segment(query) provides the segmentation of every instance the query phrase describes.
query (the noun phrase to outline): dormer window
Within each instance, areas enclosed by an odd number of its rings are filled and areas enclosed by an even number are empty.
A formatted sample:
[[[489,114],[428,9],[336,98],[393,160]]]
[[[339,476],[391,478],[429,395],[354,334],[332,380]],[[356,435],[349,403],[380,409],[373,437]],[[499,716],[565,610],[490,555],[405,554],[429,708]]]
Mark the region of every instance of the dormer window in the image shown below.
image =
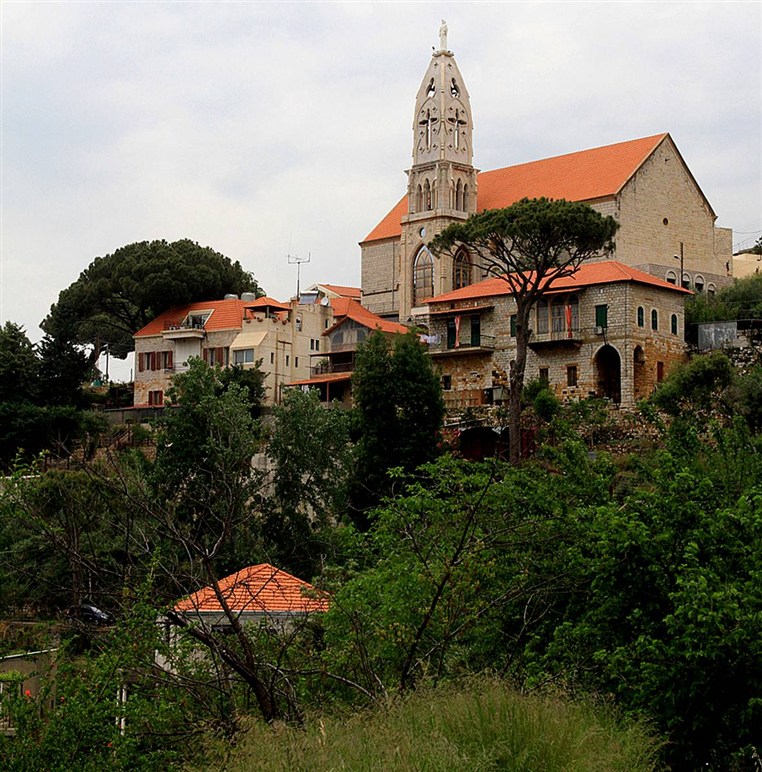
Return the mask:
[[[210,311],[195,311],[188,314],[182,324],[181,326],[196,329],[203,329],[212,312]]]

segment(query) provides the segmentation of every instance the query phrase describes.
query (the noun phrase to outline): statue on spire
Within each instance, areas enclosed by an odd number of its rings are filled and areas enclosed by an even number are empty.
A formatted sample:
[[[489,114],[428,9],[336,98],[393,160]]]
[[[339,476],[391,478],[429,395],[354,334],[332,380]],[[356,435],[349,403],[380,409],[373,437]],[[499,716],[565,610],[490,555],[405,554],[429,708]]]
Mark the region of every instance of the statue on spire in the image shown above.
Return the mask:
[[[447,51],[447,39],[448,29],[446,21],[443,19],[439,30],[440,46],[440,51]]]

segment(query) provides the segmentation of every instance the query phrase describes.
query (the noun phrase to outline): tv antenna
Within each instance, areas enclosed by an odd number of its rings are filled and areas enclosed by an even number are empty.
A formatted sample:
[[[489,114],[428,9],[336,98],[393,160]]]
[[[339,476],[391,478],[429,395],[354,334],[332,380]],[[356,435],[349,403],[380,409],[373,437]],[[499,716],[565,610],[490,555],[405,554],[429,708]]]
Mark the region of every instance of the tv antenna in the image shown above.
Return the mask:
[[[296,295],[298,299],[300,296],[300,270],[301,264],[308,263],[311,261],[311,253],[307,253],[309,257],[305,258],[289,254],[287,255],[288,263],[292,265],[295,264],[297,267],[297,278]]]

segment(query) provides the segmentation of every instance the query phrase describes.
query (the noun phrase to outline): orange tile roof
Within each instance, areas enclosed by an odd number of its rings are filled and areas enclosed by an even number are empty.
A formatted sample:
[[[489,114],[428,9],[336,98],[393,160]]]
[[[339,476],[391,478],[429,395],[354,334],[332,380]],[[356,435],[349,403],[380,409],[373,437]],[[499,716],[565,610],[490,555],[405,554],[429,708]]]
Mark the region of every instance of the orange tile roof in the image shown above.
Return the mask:
[[[322,284],[322,286],[339,295],[346,298],[351,298],[359,300],[361,296],[361,288],[330,284]]]
[[[585,287],[618,282],[633,282],[692,295],[690,290],[679,287],[639,270],[616,261],[602,261],[583,263],[575,273],[552,282],[550,293],[580,289]],[[505,278],[493,277],[457,290],[434,297],[428,301],[430,305],[511,294],[511,285]]]
[[[219,587],[230,609],[238,613],[244,612],[261,613],[305,613],[326,611],[328,607],[328,599],[324,594],[320,597],[308,597],[304,592],[315,592],[313,586],[269,564],[264,563],[243,568],[219,581]],[[180,612],[222,612],[222,607],[212,587],[205,587],[176,604],[174,610]]]
[[[477,177],[477,211],[506,207],[522,199],[543,197],[576,201],[590,201],[615,195],[663,140],[670,135],[664,133],[651,136],[480,173]],[[396,237],[401,234],[401,219],[407,212],[407,195],[365,237],[364,242]]]
[[[408,332],[408,328],[401,324],[384,319],[365,308],[357,301],[346,298],[341,298],[332,300],[332,305],[334,309],[335,323],[322,334],[325,335],[349,318],[370,329],[378,329],[383,332],[404,334]]]
[[[158,335],[171,324],[180,324],[191,311],[213,311],[205,326],[206,331],[233,329],[242,327],[243,309],[251,304],[236,298],[234,299],[207,301],[201,301],[168,309],[135,333],[135,337]]]
[[[246,308],[264,308],[268,307],[283,310],[289,310],[290,306],[286,304],[267,296],[264,296],[252,301],[246,303]]]

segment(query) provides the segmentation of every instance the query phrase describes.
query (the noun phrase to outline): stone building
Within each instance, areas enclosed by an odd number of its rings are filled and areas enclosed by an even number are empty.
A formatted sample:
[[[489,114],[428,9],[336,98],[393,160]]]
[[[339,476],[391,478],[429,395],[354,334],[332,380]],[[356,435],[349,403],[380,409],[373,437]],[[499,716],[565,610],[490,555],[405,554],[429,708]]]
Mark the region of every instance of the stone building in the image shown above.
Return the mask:
[[[408,172],[408,192],[361,242],[363,305],[375,313],[404,322],[430,297],[465,287],[485,277],[475,257],[463,250],[452,256],[433,257],[426,244],[449,223],[465,220],[473,212],[505,207],[523,198],[543,197],[585,202],[603,214],[615,217],[620,224],[613,255],[600,256],[637,268],[670,283],[709,292],[732,281],[732,230],[715,227],[716,216],[669,134],[665,133],[480,173],[473,165],[473,114],[464,81],[445,39],[433,54],[415,99],[412,164]]]
[[[560,399],[571,400],[593,396],[606,397],[618,404],[630,405],[649,394],[675,363],[684,359],[684,328],[683,299],[690,291],[614,260],[584,263],[573,275],[559,279],[533,309],[530,318],[531,335],[524,381],[543,380]],[[515,302],[507,280],[493,277],[431,299],[428,304],[430,333],[427,337],[430,353],[441,370],[446,406],[454,409],[507,400],[509,362],[515,358]]]

